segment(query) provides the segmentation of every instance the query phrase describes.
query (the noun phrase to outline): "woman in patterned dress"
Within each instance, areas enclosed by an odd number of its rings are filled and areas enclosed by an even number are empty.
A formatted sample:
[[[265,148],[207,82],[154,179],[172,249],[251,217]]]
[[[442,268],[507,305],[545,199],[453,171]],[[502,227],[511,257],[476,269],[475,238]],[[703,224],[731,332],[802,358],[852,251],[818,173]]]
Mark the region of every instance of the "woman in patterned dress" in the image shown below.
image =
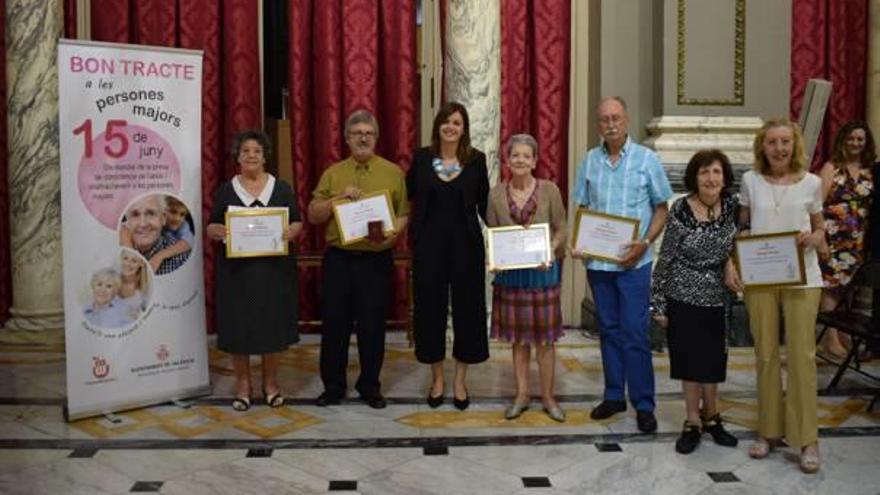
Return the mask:
[[[873,186],[871,169],[876,157],[872,133],[864,121],[851,121],[842,126],[835,139],[832,158],[822,167],[819,174],[822,181],[824,223],[830,255],[820,262],[824,285],[820,307],[823,312],[833,310],[839,302],[842,291],[864,260],[864,242]],[[825,351],[839,358],[845,357],[847,351],[836,330],[832,328],[826,332],[822,345]]]
[[[704,432],[709,433],[718,445],[737,446],[737,439],[725,430],[717,406],[717,384],[726,380],[727,353],[726,338],[727,321],[726,317],[731,295],[725,284],[725,271],[734,269],[730,260],[735,235],[738,210],[738,198],[727,192],[734,180],[729,158],[719,150],[701,150],[694,155],[686,168],[684,182],[689,194],[675,202],[671,207],[652,283],[652,306],[654,318],[667,328],[671,377],[682,381],[687,414],[682,433],[675,446],[677,453],[688,454],[697,447]]]
[[[526,134],[518,134],[511,137],[507,144],[508,166],[511,173],[510,181],[497,184],[489,193],[486,222],[489,227],[549,223],[551,233],[551,247],[553,259],[550,264],[537,268],[502,271],[496,274],[493,284],[492,321],[491,329],[493,338],[512,343],[514,372],[516,383],[516,396],[505,412],[505,418],[509,420],[517,418],[529,407],[528,376],[531,345],[535,346],[540,379],[543,410],[552,419],[559,422],[565,421],[565,415],[554,396],[555,343],[562,334],[562,324],[560,300],[560,261],[564,257],[567,232],[565,211],[560,191],[553,182],[535,178],[533,172],[537,165],[538,145],[533,136]]]

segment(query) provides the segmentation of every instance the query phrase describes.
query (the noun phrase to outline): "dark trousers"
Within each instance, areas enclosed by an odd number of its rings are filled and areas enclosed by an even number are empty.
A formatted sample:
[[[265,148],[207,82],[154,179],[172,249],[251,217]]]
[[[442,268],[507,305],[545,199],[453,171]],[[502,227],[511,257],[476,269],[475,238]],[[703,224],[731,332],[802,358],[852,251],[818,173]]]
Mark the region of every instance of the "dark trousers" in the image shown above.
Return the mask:
[[[489,356],[487,324],[487,313],[485,299],[485,271],[484,252],[481,244],[476,247],[465,238],[459,238],[445,244],[448,249],[437,248],[440,244],[421,242],[414,254],[413,276],[414,292],[414,340],[416,357],[419,362],[428,364],[444,361],[446,353],[446,334],[449,304],[451,298],[453,331],[454,336],[452,354],[456,360],[469,364],[476,364],[487,360]]]
[[[323,325],[320,358],[321,377],[327,394],[342,398],[347,390],[346,374],[351,333],[356,330],[358,338],[358,349],[361,371],[355,387],[362,396],[380,393],[380,374],[384,358],[386,319],[392,287],[393,258],[390,250],[378,252],[349,251],[330,246],[325,253],[322,266],[322,311]]]

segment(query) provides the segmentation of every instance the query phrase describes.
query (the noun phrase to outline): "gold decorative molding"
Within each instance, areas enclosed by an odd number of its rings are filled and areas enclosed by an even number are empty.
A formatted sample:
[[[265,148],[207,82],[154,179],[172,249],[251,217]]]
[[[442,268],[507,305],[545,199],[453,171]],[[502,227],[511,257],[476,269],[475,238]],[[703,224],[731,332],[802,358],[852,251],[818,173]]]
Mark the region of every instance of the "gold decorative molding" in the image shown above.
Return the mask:
[[[733,96],[729,98],[695,98],[686,96],[686,20],[687,0],[678,0],[677,5],[678,14],[677,23],[677,101],[678,105],[706,106],[744,106],[745,48],[745,8],[746,0],[735,0],[734,65]]]

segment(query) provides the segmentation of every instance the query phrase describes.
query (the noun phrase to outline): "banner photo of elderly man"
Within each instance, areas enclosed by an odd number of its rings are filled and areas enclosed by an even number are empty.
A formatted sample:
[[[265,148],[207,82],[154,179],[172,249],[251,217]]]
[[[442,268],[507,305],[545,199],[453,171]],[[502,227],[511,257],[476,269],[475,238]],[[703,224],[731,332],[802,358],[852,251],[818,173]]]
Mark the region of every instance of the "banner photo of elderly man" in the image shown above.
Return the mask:
[[[68,40],[58,41],[59,88],[59,121],[65,326],[67,363],[67,402],[65,413],[68,420],[155,404],[209,393],[204,297],[201,223],[201,133],[202,53],[198,51]]]

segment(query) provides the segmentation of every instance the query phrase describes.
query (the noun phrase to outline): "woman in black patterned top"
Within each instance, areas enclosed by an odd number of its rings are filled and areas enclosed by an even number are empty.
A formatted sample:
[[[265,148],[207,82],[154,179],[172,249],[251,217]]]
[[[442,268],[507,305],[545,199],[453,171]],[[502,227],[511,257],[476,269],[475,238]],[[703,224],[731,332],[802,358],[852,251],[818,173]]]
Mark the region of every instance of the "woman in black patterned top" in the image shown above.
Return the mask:
[[[691,453],[698,445],[703,432],[709,432],[717,444],[735,447],[737,439],[725,431],[717,407],[717,384],[726,378],[727,353],[725,337],[726,331],[726,311],[732,295],[725,285],[725,270],[733,269],[730,257],[736,232],[738,200],[726,191],[734,181],[730,161],[720,150],[703,150],[696,153],[689,162],[684,177],[685,185],[690,194],[676,201],[670,211],[663,240],[653,278],[652,303],[654,318],[663,325],[667,325],[671,378],[682,380],[687,412],[682,433],[676,444],[676,451],[683,454]]]

